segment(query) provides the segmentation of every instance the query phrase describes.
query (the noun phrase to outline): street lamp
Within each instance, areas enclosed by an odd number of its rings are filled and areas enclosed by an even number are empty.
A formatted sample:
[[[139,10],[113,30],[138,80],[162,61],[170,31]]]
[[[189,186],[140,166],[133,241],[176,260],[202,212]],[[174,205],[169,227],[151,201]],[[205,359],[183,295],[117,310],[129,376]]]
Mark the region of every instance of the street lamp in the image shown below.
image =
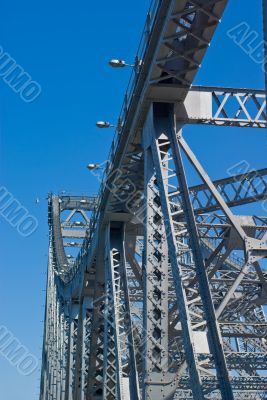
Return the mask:
[[[123,128],[123,124],[119,118],[117,125],[111,124],[110,122],[106,121],[98,121],[96,122],[96,126],[101,129],[112,128],[116,128],[114,129],[121,130]]]
[[[114,68],[120,68],[129,67],[133,67],[136,65],[132,65],[125,62],[127,61],[117,59],[113,59],[109,61],[109,65]]]
[[[135,72],[138,73],[139,71],[139,69],[142,64],[142,60],[139,60],[138,55],[137,57],[136,55],[134,64],[130,64],[128,63],[124,60],[117,59],[113,59],[109,61],[109,65],[114,68],[122,68],[127,67],[134,68]]]
[[[101,168],[100,164],[88,164],[87,167],[88,171],[89,169],[90,171],[103,169],[104,168]]]
[[[97,127],[102,129],[105,128],[115,127],[116,126],[110,123],[111,122],[103,121],[97,121],[96,124]]]

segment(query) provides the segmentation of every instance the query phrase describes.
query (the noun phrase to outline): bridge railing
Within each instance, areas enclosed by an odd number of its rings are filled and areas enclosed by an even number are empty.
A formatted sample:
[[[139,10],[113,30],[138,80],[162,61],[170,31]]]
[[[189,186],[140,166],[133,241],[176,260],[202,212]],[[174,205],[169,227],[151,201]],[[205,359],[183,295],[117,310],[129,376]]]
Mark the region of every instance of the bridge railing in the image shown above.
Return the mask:
[[[112,164],[122,132],[123,127],[127,117],[129,107],[135,91],[136,84],[138,80],[138,77],[142,69],[142,62],[146,53],[149,43],[151,34],[154,24],[157,13],[161,0],[151,0],[150,6],[148,11],[146,20],[145,24],[136,54],[135,59],[135,65],[132,70],[122,106],[120,112],[117,125],[111,147],[108,157],[108,162],[104,172],[102,181],[99,192],[99,199],[104,191],[106,178],[110,170],[110,165]]]
[[[112,142],[110,151],[108,157],[108,161],[105,169],[103,175],[102,182],[100,186],[98,197],[100,199],[102,195],[105,188],[105,183],[117,149],[125,122],[127,117],[129,107],[134,94],[139,75],[142,69],[142,62],[146,53],[149,44],[151,33],[153,28],[157,13],[161,0],[151,0],[150,6],[148,11],[146,20],[145,24],[136,54],[135,59],[135,64],[132,70],[120,112],[114,137]]]
[[[103,171],[103,175],[98,194],[98,202],[90,220],[90,227],[88,230],[88,236],[84,241],[81,249],[70,272],[68,281],[72,280],[76,273],[91,241],[99,220],[100,211],[99,207],[102,196],[105,189],[108,175],[110,171],[110,167],[113,163],[114,156],[115,156],[125,122],[127,118],[129,108],[134,95],[137,82],[142,69],[142,63],[149,45],[151,34],[160,4],[161,4],[161,0],[151,0],[144,27],[135,58],[135,63],[130,76],[123,102],[119,115],[118,121],[108,158],[105,170]]]
[[[128,111],[135,89],[138,77],[142,69],[142,62],[146,53],[149,43],[151,34],[154,24],[157,13],[161,0],[151,0],[150,6],[148,11],[146,20],[145,24],[136,54],[135,59],[135,64],[132,70],[120,112],[118,120],[117,126],[113,140],[111,145],[111,149],[108,158],[109,161],[112,162],[120,139],[125,120],[126,120]],[[104,175],[107,175],[109,170],[109,166],[108,163]]]

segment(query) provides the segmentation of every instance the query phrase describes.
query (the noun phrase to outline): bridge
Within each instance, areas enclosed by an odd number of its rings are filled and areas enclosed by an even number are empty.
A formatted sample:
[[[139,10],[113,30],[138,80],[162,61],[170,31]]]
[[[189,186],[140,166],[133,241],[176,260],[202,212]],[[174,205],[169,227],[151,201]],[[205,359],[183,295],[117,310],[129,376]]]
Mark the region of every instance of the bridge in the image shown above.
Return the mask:
[[[40,395],[40,400],[114,400],[219,399],[228,400],[267,399],[267,322],[266,315],[267,293],[267,216],[235,214],[236,207],[267,200],[267,168],[256,171],[244,171],[213,182],[183,136],[183,128],[189,124],[260,129],[266,129],[266,90],[194,86],[194,79],[209,47],[228,2],[224,0],[153,0],[149,9],[135,64],[119,118],[108,161],[104,167],[102,184],[97,196],[83,196],[49,195],[48,206],[49,236],[49,253]],[[185,158],[201,183],[189,186]],[[264,32],[267,32],[267,1],[263,1]],[[253,6],[244,1],[244,8]]]

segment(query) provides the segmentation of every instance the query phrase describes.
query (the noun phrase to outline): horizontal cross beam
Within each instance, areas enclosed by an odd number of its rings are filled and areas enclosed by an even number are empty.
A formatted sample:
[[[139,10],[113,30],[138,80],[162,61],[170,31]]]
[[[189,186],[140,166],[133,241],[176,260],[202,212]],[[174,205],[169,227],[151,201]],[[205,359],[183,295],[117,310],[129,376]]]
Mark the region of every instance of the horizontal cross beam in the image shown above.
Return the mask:
[[[266,168],[255,171],[248,172],[223,179],[215,180],[213,183],[224,199],[229,207],[232,207],[264,200],[267,198],[267,168]],[[191,197],[194,208],[197,214],[205,212],[215,211],[219,208],[217,203],[204,183],[190,188]]]
[[[264,90],[243,89],[214,87],[193,86],[188,93],[185,99],[183,106],[181,106],[179,94],[182,86],[175,84],[158,84],[152,86],[150,90],[150,99],[154,102],[173,102],[178,104],[176,112],[176,118],[179,123],[192,124],[206,124],[220,126],[251,127],[256,128],[267,128],[266,102],[266,95]]]

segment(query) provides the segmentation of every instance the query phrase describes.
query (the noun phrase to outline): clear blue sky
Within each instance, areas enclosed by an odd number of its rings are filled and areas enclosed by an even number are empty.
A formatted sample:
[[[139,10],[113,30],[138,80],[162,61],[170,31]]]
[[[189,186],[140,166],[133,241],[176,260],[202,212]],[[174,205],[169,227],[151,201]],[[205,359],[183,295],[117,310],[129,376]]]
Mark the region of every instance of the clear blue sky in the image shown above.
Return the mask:
[[[25,104],[0,78],[1,153],[1,183],[39,220],[39,227],[31,237],[23,238],[0,217],[2,258],[1,263],[0,298],[1,309],[0,324],[8,327],[31,352],[40,358],[42,342],[43,325],[45,277],[47,258],[47,208],[45,197],[49,191],[58,192],[65,190],[71,194],[96,193],[98,189],[98,182],[85,168],[88,162],[103,162],[106,158],[113,133],[109,130],[98,131],[95,127],[95,120],[102,119],[116,121],[129,73],[127,69],[118,71],[110,69],[106,63],[113,57],[133,60],[145,18],[149,0],[123,1],[54,1],[38,2],[31,0],[9,2],[4,0],[1,7],[1,46],[42,86],[42,94],[34,103]],[[253,0],[253,7],[243,0],[231,0],[195,84],[263,88],[264,81],[260,66],[254,63],[226,35],[227,30],[244,20],[261,35],[261,0]],[[233,164],[245,158],[254,168],[263,167],[266,160],[266,134],[263,130],[213,129],[192,127],[187,129],[187,136],[193,148],[213,178],[226,177],[226,170]],[[39,371],[28,377],[23,377],[0,355],[0,400],[37,400],[39,391]],[[39,205],[34,204],[37,197],[41,199]]]

